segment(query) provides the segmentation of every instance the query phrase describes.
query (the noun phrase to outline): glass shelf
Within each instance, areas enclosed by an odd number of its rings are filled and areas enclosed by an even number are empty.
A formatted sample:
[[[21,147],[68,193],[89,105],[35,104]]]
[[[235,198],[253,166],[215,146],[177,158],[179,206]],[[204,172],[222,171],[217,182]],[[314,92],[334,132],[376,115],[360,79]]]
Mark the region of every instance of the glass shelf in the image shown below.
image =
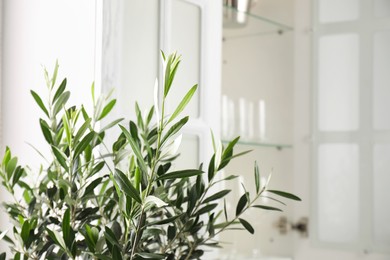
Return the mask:
[[[250,146],[255,147],[266,147],[275,148],[279,150],[281,150],[286,148],[290,148],[294,147],[290,144],[275,143],[267,142],[261,142],[251,141],[239,140],[237,144],[242,145]],[[230,142],[231,141],[226,140],[222,140],[222,143],[226,144]]]
[[[272,20],[264,17],[257,14],[253,11],[249,12],[245,12],[239,11],[235,8],[230,6],[224,5],[223,8],[223,39],[226,40],[243,38],[260,36],[272,34],[282,34],[285,32],[292,31],[293,27]]]

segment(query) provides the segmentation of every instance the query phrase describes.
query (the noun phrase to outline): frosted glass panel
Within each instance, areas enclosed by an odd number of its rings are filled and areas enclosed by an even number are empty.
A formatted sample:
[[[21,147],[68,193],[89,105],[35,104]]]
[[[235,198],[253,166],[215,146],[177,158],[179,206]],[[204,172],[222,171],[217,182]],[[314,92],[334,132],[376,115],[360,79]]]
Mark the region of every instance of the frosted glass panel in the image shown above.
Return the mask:
[[[171,112],[175,109],[175,105],[178,104],[190,88],[195,84],[200,84],[200,62],[201,50],[200,46],[201,42],[201,11],[199,7],[185,1],[179,0],[172,0],[172,6],[170,50],[175,51],[182,55],[183,58],[178,72],[175,78],[174,85],[172,88],[170,96],[172,101],[169,102]],[[199,90],[197,91],[186,109],[185,113],[193,117],[199,117],[199,95],[201,86],[199,85]]]
[[[340,22],[354,20],[358,19],[359,15],[359,2],[361,1],[355,0],[319,0],[318,10],[320,23]]]
[[[179,149],[178,152],[180,154],[179,158],[175,161],[174,165],[175,169],[187,169],[191,168],[195,169],[199,167],[199,137],[195,135],[192,135],[186,134],[184,135],[183,135],[181,144]]]
[[[340,35],[323,36],[319,39],[318,68],[318,121],[319,129],[325,131],[349,131],[358,129],[359,123],[359,50],[358,35],[354,34],[344,34]]]
[[[386,32],[379,32],[375,34],[374,39],[374,51],[373,88],[373,110],[374,128],[378,130],[383,130],[390,129],[390,118],[389,114],[390,108],[390,75],[389,71],[390,65],[390,31]]]
[[[386,246],[390,245],[390,227],[389,223],[390,219],[390,188],[389,190],[390,182],[390,144],[377,144],[374,148],[374,178],[373,182],[374,186],[373,189],[374,217],[373,221],[374,227],[374,240],[376,244]]]
[[[355,241],[359,233],[359,150],[357,144],[324,144],[319,146],[318,151],[318,232],[320,241],[331,242],[346,243]]]
[[[390,16],[390,1],[388,0],[375,0],[374,10],[375,14],[375,16],[379,17],[383,17]]]

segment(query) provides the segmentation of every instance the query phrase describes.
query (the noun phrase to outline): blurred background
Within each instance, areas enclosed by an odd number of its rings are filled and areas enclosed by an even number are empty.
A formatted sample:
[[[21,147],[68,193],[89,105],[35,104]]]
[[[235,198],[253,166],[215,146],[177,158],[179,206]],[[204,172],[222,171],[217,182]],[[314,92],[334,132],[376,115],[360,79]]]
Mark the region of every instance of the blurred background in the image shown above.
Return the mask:
[[[216,259],[294,259],[299,260],[356,259],[379,260],[390,259],[390,102],[390,0],[92,0],[86,1],[66,0],[2,0],[0,4],[0,58],[1,62],[0,79],[0,138],[1,152],[9,145],[22,163],[30,165],[32,169],[40,169],[39,157],[31,145],[45,154],[49,150],[44,145],[38,122],[43,115],[30,96],[30,88],[41,94],[45,92],[44,67],[51,71],[56,61],[60,63],[59,78],[67,77],[72,96],[70,103],[91,105],[90,88],[93,81],[98,91],[107,92],[113,88],[118,102],[112,118],[124,117],[134,118],[134,102],[138,101],[143,110],[153,105],[153,90],[155,78],[161,79],[160,51],[182,53],[183,61],[173,90],[172,103],[177,102],[192,85],[199,83],[199,90],[185,112],[192,117],[185,131],[180,160],[175,167],[194,167],[211,157],[210,128],[224,142],[241,135],[238,151],[253,150],[250,154],[234,162],[224,174],[241,174],[240,180],[232,184],[231,205],[227,205],[232,210],[241,191],[241,181],[252,189],[253,163],[257,161],[265,178],[272,172],[271,187],[293,192],[304,200],[300,203],[288,203],[283,212],[252,211],[247,217],[256,229],[255,235],[242,231],[232,231],[221,236],[225,247],[210,254]],[[8,221],[3,211],[0,217],[0,230],[6,229]],[[0,200],[7,200],[6,192],[0,192]]]

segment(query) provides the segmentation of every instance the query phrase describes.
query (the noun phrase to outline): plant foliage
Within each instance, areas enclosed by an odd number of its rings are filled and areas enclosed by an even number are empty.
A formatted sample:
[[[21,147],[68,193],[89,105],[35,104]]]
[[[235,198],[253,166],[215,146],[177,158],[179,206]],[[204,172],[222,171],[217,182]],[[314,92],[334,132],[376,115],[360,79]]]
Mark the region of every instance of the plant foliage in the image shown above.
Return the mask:
[[[156,83],[155,105],[144,115],[136,103],[136,120],[125,123],[122,118],[106,124],[101,120],[107,117],[116,104],[116,100],[106,96],[95,97],[94,84],[92,88],[93,111],[88,111],[83,107],[68,106],[69,95],[66,78],[58,85],[56,81],[58,68],[57,63],[51,78],[45,70],[48,96],[43,99],[38,93],[31,91],[32,96],[44,114],[39,123],[44,139],[51,151],[50,161],[35,172],[18,164],[18,160],[7,146],[0,168],[0,178],[5,189],[13,196],[14,200],[3,204],[14,226],[12,230],[1,232],[0,238],[10,245],[13,259],[166,259],[200,259],[207,247],[219,247],[217,235],[226,230],[239,226],[251,233],[255,232],[252,225],[242,217],[250,209],[281,210],[275,207],[255,204],[267,189],[267,183],[262,184],[257,163],[254,168],[255,194],[245,193],[238,199],[235,214],[228,214],[224,198],[230,193],[229,189],[216,190],[217,184],[233,180],[236,176],[220,178],[219,174],[232,159],[243,154],[233,154],[238,137],[225,146],[214,142],[214,153],[206,169],[201,164],[198,169],[172,170],[172,163],[178,157],[177,150],[181,140],[180,131],[188,121],[188,117],[180,115],[197,89],[196,85],[189,90],[172,114],[168,116],[165,111],[165,102],[171,88],[181,57],[174,53],[166,57],[162,52],[165,73],[161,102],[158,102],[159,87]],[[111,147],[106,147],[104,140],[107,131],[119,125],[121,132]],[[269,190],[274,195],[299,201],[297,196],[282,191]],[[38,180],[33,183],[27,181],[29,176]],[[5,259],[5,252],[0,259]]]

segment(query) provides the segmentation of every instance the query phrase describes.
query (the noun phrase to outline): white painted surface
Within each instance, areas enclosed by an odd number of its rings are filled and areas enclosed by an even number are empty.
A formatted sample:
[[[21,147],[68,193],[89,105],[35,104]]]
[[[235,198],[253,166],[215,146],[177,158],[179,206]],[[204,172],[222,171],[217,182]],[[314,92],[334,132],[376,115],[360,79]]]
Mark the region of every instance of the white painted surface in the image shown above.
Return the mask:
[[[297,203],[294,208],[294,219],[296,220],[302,216],[309,216],[313,203],[311,195],[312,190],[307,187],[311,187],[312,173],[311,165],[312,157],[311,142],[310,144],[312,124],[311,120],[312,106],[311,102],[312,94],[312,82],[311,33],[310,35],[311,28],[312,0],[295,0],[295,6],[294,41],[295,45],[294,66],[294,123],[294,152],[293,157],[294,163],[293,168],[295,193],[299,194],[304,201],[301,203]],[[350,260],[389,260],[389,255],[369,252],[354,251],[337,248],[333,246],[320,245],[309,239],[301,239],[297,237],[294,241],[294,260],[310,260],[314,259],[319,260],[337,259]]]
[[[229,98],[234,104],[234,112],[232,116],[235,120],[233,136],[241,135],[242,139],[247,141],[291,144],[293,136],[293,84],[293,32],[288,32],[278,35],[276,27],[259,20],[250,18],[248,22],[249,28],[226,28],[224,31],[222,77],[222,94]],[[289,207],[282,206],[284,213],[258,210],[252,209],[242,217],[252,224],[256,232],[253,236],[244,230],[238,231],[229,231],[221,235],[221,240],[225,242],[224,247],[221,251],[229,259],[261,259],[265,256],[276,256],[291,257],[294,251],[293,242],[293,234],[281,235],[275,226],[280,216],[286,216],[290,222],[293,217],[291,204],[299,204],[288,201]],[[294,151],[290,149],[277,150],[276,148],[239,145],[233,152],[237,153],[247,150],[254,150],[250,153],[232,161],[225,171],[226,176],[233,174],[241,175],[245,185],[254,197],[253,171],[255,160],[259,163],[261,175],[266,178],[271,171],[273,171],[270,188],[292,191],[293,187],[292,157]],[[289,1],[270,1],[265,0],[257,2],[253,8],[252,13],[260,14],[272,19],[290,24],[293,19],[293,3]],[[232,191],[228,198],[228,212],[234,212],[238,199],[243,193],[239,179],[228,186]],[[251,119],[249,109],[251,103],[256,104],[256,108]],[[266,203],[271,206],[280,206],[269,201],[260,201],[259,204]],[[259,30],[268,33],[259,35]]]
[[[78,104],[82,102],[89,107],[91,103],[90,94],[90,88],[94,79],[95,33],[95,1],[63,0],[59,1],[43,0],[30,1],[26,0],[8,0],[3,2],[3,18],[2,95],[2,105],[1,110],[3,122],[3,136],[1,154],[3,154],[5,145],[10,146],[13,154],[18,156],[21,163],[31,165],[33,170],[37,169],[42,161],[38,154],[26,143],[29,142],[44,153],[49,150],[40,131],[38,120],[45,114],[38,108],[30,93],[30,88],[45,97],[46,89],[42,66],[46,66],[51,74],[57,58],[60,65],[59,74],[57,79],[59,84],[64,77],[68,78],[68,88],[72,93],[70,104]],[[6,217],[1,214],[0,229],[7,225]],[[6,192],[2,193],[0,199],[4,201]]]

